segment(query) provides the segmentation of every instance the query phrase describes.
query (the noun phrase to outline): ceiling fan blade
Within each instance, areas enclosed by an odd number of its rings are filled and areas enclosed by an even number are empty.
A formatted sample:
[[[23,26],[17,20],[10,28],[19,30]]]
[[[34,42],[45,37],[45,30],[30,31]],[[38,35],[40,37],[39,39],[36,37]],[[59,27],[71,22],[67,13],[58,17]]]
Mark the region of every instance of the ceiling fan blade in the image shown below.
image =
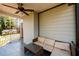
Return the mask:
[[[31,9],[24,9],[24,11],[28,11],[33,12],[35,11]]]
[[[26,15],[30,15],[24,11],[21,11]]]
[[[8,5],[2,4],[4,6],[9,7],[14,9],[18,9],[17,10],[19,9]]]
[[[16,11],[15,14],[17,14],[21,11]]]

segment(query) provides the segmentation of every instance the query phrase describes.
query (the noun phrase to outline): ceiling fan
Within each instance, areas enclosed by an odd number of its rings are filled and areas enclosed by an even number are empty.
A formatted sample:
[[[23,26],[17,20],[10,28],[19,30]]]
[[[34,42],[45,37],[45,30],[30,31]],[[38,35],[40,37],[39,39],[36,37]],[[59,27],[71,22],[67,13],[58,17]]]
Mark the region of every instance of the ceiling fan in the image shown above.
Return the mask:
[[[12,8],[18,10],[14,13],[17,14],[20,12],[22,12],[26,15],[30,15],[25,11],[33,12],[35,10],[30,9],[26,9],[24,8],[22,3],[17,3],[18,7],[17,8],[15,7],[3,4],[1,5]]]

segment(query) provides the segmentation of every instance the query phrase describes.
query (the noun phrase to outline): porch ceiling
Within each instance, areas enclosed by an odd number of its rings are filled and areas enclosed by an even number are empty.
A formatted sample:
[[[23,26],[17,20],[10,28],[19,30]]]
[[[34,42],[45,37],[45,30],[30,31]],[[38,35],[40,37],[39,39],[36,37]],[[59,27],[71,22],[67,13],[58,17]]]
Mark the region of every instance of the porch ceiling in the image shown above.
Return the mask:
[[[37,12],[39,13],[40,12],[50,8],[55,6],[59,4],[57,3],[24,3],[23,7],[27,9],[32,9]],[[21,18],[24,14],[23,13],[15,14],[14,13],[18,10],[14,9],[11,8],[7,7],[6,7],[0,4],[0,12],[2,12],[12,14],[16,16],[21,16]],[[9,5],[17,8],[17,4],[13,3],[6,3],[6,5]]]

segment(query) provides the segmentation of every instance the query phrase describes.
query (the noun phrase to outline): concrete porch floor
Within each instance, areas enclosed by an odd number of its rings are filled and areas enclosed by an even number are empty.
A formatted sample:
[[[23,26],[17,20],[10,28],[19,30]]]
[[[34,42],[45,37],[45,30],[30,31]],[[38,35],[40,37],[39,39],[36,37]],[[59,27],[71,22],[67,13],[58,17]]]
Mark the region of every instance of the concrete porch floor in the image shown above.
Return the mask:
[[[18,41],[10,43],[2,47],[0,47],[0,56],[24,56],[24,50],[22,45],[23,45],[21,40],[18,40]]]

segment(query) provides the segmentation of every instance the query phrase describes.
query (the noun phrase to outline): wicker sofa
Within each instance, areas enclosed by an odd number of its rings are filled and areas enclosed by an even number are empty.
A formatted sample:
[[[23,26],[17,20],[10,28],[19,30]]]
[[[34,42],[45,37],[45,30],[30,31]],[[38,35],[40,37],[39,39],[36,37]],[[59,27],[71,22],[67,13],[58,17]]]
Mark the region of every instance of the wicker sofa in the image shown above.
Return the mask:
[[[71,54],[70,48],[70,44],[68,43],[58,41],[49,39],[44,37],[39,37],[33,40],[34,44],[44,47],[42,48],[52,53],[51,54],[50,56],[70,56]]]

